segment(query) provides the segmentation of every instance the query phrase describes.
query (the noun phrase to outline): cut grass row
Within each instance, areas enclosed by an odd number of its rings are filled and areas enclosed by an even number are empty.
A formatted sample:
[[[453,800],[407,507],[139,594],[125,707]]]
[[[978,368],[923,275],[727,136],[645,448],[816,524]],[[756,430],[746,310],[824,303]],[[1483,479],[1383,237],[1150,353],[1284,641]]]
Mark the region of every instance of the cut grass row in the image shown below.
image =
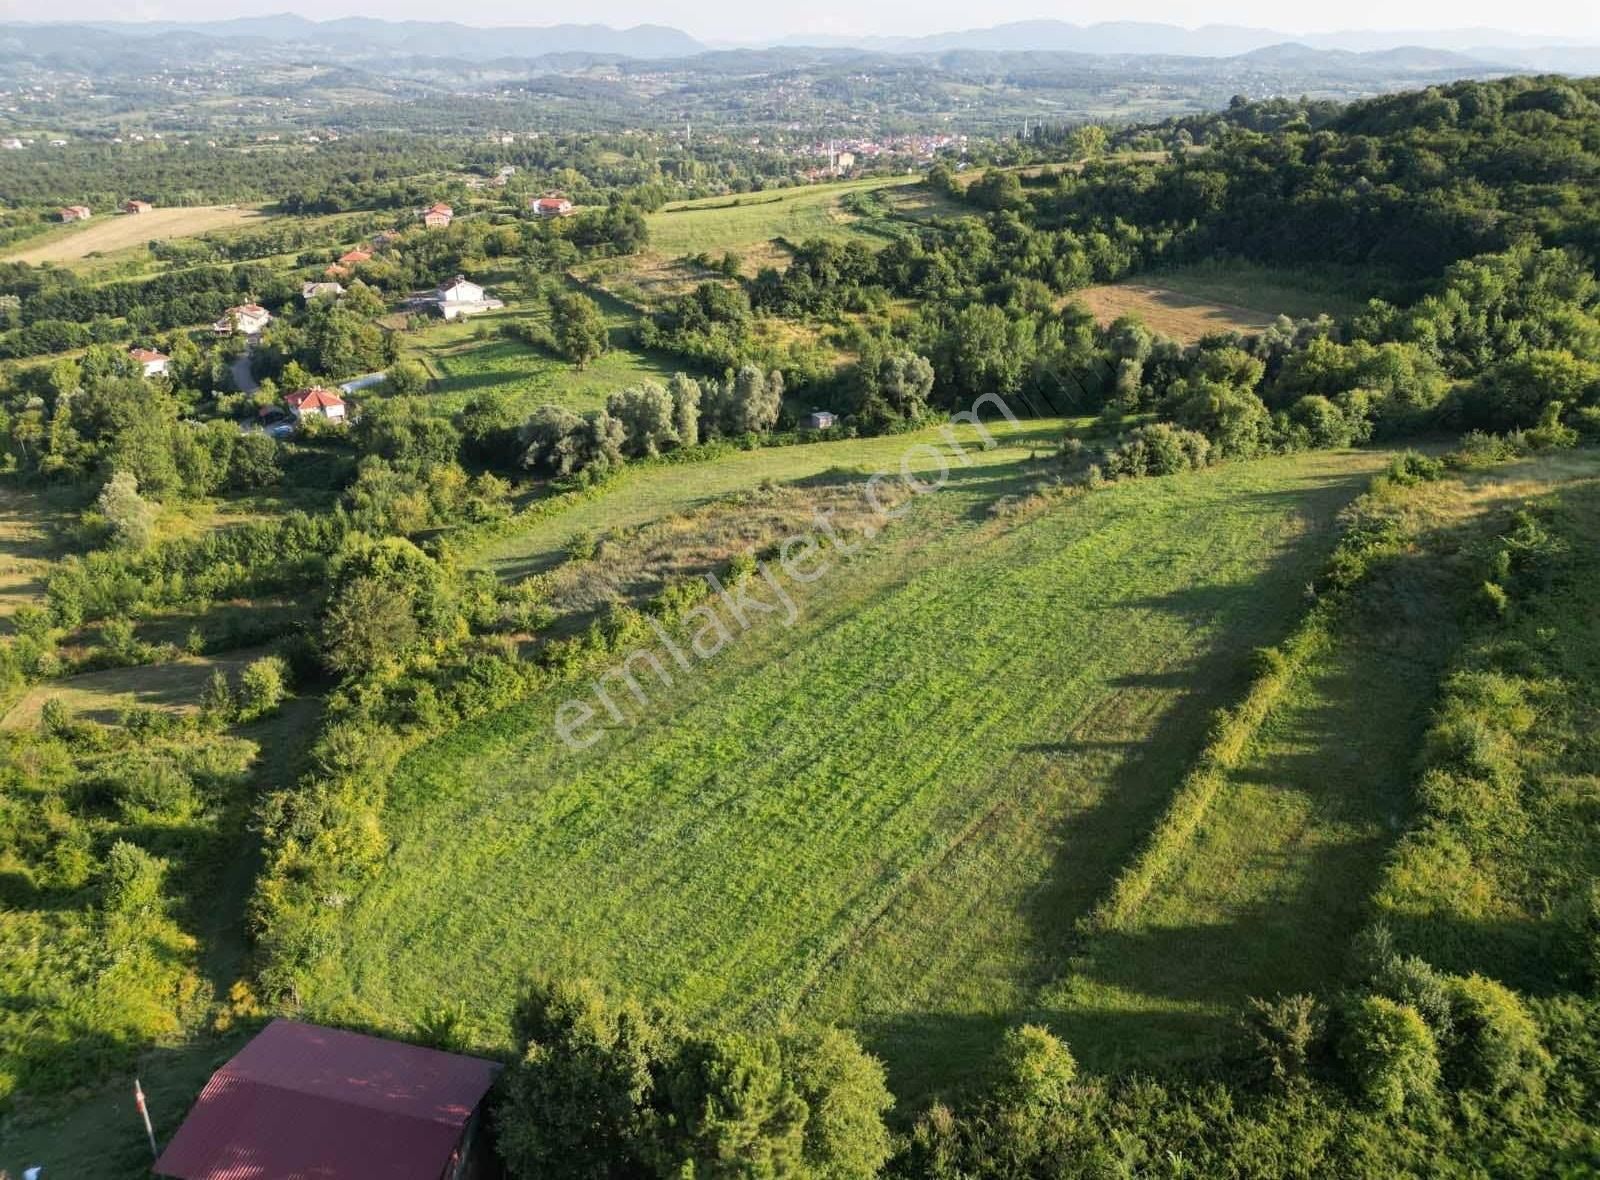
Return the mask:
[[[438,998],[462,999],[495,1033],[524,973],[535,968],[583,972],[648,995],[670,996],[693,1017],[755,1024],[802,1012],[861,1027],[909,1093],[964,1077],[1008,1017],[1031,1009],[1036,988],[1065,968],[1066,938],[1163,805],[1180,768],[1198,746],[1206,714],[1238,688],[1254,646],[1283,638],[1307,575],[1325,556],[1335,514],[1377,463],[1371,454],[1323,454],[1234,466],[1208,474],[1128,484],[1009,516],[985,511],[998,496],[1027,487],[1026,462],[971,471],[806,595],[798,622],[753,630],[591,751],[569,752],[550,726],[563,693],[541,696],[422,748],[400,768],[385,823],[396,845],[385,873],[353,904],[338,952],[311,1005],[321,1014],[402,1027]]]

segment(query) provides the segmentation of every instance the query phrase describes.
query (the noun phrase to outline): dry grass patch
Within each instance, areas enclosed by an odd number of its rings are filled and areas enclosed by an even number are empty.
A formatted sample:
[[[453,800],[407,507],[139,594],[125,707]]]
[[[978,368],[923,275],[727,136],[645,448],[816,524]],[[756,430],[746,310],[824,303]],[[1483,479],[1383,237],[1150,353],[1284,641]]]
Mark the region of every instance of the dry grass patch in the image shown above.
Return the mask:
[[[1189,344],[1209,333],[1227,331],[1256,332],[1270,326],[1276,314],[1233,305],[1209,301],[1162,287],[1135,283],[1118,283],[1087,288],[1073,293],[1070,300],[1083,303],[1101,324],[1108,324],[1123,316],[1134,316],[1155,332]]]
[[[65,227],[61,233],[43,242],[7,255],[6,260],[31,264],[77,262],[89,256],[142,246],[155,239],[194,236],[213,231],[263,223],[274,216],[256,208],[229,205],[156,209],[144,214],[99,214],[81,226]]]
[[[0,720],[0,729],[30,728],[38,724],[46,701],[58,698],[72,716],[102,723],[114,723],[123,712],[134,707],[152,708],[177,714],[198,712],[202,692],[216,669],[234,678],[249,662],[263,654],[262,649],[249,649],[214,658],[192,657],[166,663],[95,671],[38,684],[23,695]]]

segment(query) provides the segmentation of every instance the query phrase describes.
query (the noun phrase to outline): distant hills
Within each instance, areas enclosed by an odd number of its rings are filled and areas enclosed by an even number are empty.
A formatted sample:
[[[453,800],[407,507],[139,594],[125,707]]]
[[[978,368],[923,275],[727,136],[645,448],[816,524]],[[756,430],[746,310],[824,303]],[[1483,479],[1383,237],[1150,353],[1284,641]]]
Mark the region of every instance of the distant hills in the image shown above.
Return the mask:
[[[545,27],[524,26],[478,27],[453,22],[395,21],[358,17],[316,22],[290,13],[282,15],[196,22],[79,22],[84,26],[124,36],[138,37],[186,34],[224,41],[238,40],[366,54],[376,51],[474,61],[571,53],[610,55],[645,59],[689,56],[703,51],[705,46],[682,31],[662,26],[642,25],[620,30],[597,24],[562,24]],[[10,26],[11,30],[62,27],[35,24]]]
[[[580,56],[653,60],[691,57],[711,49],[826,50],[933,58],[952,53],[1050,53],[1094,56],[1238,58],[1260,54],[1284,64],[1369,68],[1489,68],[1600,72],[1600,47],[1575,38],[1543,38],[1484,28],[1390,32],[1352,31],[1296,36],[1265,28],[1213,24],[1191,29],[1168,24],[1122,21],[1080,25],[1058,20],[1034,20],[919,36],[838,37],[798,34],[757,46],[702,42],[678,29],[650,24],[620,30],[594,24],[480,27],[445,21],[389,21],[367,17],[319,21],[288,14],[212,21],[13,23],[0,25],[0,52],[68,57],[92,51],[107,37],[136,52],[155,52],[157,42],[216,52],[262,50],[356,60],[383,56],[446,59],[468,63]]]

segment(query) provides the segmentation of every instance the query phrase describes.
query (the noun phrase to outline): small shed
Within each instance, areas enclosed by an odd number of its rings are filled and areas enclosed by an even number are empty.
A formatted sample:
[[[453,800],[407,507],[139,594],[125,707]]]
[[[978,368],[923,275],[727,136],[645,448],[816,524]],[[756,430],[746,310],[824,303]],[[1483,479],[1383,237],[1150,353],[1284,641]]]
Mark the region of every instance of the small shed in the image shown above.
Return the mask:
[[[480,1107],[500,1066],[492,1061],[284,1019],[275,1020],[212,1076],[191,1111],[153,1167],[155,1174],[180,1180],[238,1180],[242,1177],[315,1177],[319,1180],[464,1180],[473,1175]]]
[[[800,424],[802,430],[815,431],[825,430],[833,428],[837,422],[836,415],[828,411],[814,409],[803,417]]]

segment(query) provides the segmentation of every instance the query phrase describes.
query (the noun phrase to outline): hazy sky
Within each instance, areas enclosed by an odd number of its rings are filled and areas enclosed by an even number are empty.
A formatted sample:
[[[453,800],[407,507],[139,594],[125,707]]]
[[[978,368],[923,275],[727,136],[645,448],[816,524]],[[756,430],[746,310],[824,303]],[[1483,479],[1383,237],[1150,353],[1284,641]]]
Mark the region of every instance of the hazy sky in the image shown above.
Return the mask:
[[[473,6],[440,4],[435,0],[0,0],[0,20],[130,19],[200,19],[294,11],[319,19],[353,15],[461,21],[477,25],[547,25],[562,19],[622,26],[646,23],[674,25],[706,41],[725,41],[795,34],[912,34],[964,29],[1017,20],[1047,17],[1083,23],[1105,20],[1150,20],[1190,26],[1212,23],[1262,26],[1297,33],[1359,28],[1406,29],[1487,26],[1543,35],[1600,38],[1600,4],[1590,0],[1447,0],[1349,0],[1320,9],[1285,5],[1279,0],[1218,0],[1201,8],[1181,0],[1100,0],[1054,5],[1033,0],[993,0],[977,6],[962,0],[878,0],[785,0],[751,3],[746,0],[595,0],[565,8],[490,0]]]

